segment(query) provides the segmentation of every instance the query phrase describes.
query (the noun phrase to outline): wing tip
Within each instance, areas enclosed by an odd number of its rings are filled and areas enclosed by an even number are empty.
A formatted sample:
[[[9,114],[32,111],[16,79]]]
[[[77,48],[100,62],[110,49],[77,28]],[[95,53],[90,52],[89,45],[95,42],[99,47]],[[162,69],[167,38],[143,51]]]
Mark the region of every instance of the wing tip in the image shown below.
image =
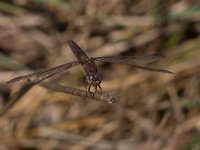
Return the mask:
[[[68,43],[71,48],[74,44],[76,44],[73,40],[69,40]]]
[[[152,68],[150,69],[155,69],[153,70],[161,73],[162,73],[173,74],[171,75],[175,74],[175,73],[168,70],[157,68]]]
[[[10,80],[5,83],[8,84],[9,84],[16,81],[13,79]]]
[[[170,74],[174,75],[175,73],[168,70],[164,70],[164,72]]]
[[[10,80],[6,82],[6,84],[10,84],[12,82]]]
[[[20,79],[21,81],[23,76],[19,76],[21,77],[17,77],[6,82],[8,84],[19,81]]]

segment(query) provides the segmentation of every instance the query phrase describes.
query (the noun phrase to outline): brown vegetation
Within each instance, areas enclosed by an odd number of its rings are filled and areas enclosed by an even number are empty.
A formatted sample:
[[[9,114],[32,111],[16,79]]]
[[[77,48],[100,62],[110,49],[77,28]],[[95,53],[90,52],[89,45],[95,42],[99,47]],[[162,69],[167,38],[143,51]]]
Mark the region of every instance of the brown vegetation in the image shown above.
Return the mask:
[[[79,150],[91,149],[100,150],[104,149],[109,150],[140,150],[144,149],[155,150],[200,149],[200,134],[199,130],[200,120],[199,114],[200,110],[200,40],[199,36],[200,30],[200,3],[196,0],[165,1],[143,0],[37,0],[1,0],[0,5],[0,132],[0,150],[30,150],[49,149],[64,150],[68,149]],[[56,66],[76,59],[70,50],[67,43],[71,39],[77,42],[90,57],[103,56],[155,54],[166,55],[164,59],[154,64],[175,73],[174,75],[137,70],[130,66],[104,63],[98,63],[98,67],[103,76],[103,80],[101,84],[103,91],[116,98],[115,103],[109,104],[102,101],[94,101],[92,97],[85,100],[81,97],[70,95],[64,87],[71,87],[85,90],[84,76],[80,66],[74,68],[52,78],[49,84],[45,82],[35,86],[21,82],[6,85],[6,81],[29,72]],[[108,95],[99,98],[97,94],[97,98],[106,100]]]

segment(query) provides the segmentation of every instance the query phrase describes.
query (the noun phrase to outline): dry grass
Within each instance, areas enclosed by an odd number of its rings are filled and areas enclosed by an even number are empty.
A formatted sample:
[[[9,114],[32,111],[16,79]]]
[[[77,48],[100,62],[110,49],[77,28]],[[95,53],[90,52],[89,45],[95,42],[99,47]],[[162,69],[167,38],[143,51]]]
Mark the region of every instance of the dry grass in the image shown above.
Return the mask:
[[[116,0],[77,0],[69,1],[59,0],[55,1],[51,0],[46,1],[38,0],[17,0],[13,1],[3,0],[0,4],[0,106],[1,115],[0,120],[0,150],[28,149],[63,150],[69,149],[78,150],[92,149],[99,150],[104,149],[109,150],[114,149],[123,150],[144,149],[155,150],[200,149],[200,116],[200,69],[200,40],[199,36],[200,30],[200,6],[198,1],[190,0],[174,1],[170,0],[165,2],[149,0],[124,1]],[[102,89],[107,93],[115,97],[116,102],[112,104],[105,103],[101,101],[94,101],[90,99],[83,101],[84,90],[80,98],[66,93],[70,92],[63,87],[73,87],[85,90],[84,77],[80,67],[76,67],[53,78],[52,81],[62,83],[62,85],[46,83],[34,86],[20,83],[6,85],[5,82],[17,76],[25,74],[31,70],[38,70],[55,66],[75,59],[67,44],[70,39],[74,40],[85,50],[88,55],[93,57],[97,56],[151,54],[157,53],[167,55],[163,60],[155,64],[176,74],[172,75],[136,70],[130,66],[111,64],[98,63],[98,67],[103,76]],[[101,97],[96,99],[107,99],[108,97]]]

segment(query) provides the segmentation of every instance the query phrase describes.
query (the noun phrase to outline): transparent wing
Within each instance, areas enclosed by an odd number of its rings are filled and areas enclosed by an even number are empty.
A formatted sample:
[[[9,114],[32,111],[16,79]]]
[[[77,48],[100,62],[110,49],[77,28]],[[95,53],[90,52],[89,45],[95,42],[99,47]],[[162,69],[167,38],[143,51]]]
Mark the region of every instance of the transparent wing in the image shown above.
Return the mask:
[[[7,82],[8,83],[16,82],[22,80],[28,80],[37,84],[38,83],[44,80],[60,73],[67,70],[68,69],[78,65],[79,64],[81,64],[77,61],[72,61],[74,62],[65,63],[67,64],[60,65],[56,67],[41,71],[40,71],[33,73],[22,76],[20,76],[16,78],[12,79]]]
[[[167,70],[166,70],[159,68],[147,66],[147,64],[157,61],[163,58],[163,56],[151,55],[145,55],[143,56],[118,56],[102,57],[98,57],[92,58],[96,61],[108,62],[122,64],[130,65],[136,68],[150,71],[154,71],[158,72],[167,73],[173,74],[173,73]]]
[[[145,65],[159,60],[163,58],[163,56],[153,55],[145,55],[143,56],[117,56],[101,57],[95,57],[94,60],[108,62],[117,63],[131,65]]]

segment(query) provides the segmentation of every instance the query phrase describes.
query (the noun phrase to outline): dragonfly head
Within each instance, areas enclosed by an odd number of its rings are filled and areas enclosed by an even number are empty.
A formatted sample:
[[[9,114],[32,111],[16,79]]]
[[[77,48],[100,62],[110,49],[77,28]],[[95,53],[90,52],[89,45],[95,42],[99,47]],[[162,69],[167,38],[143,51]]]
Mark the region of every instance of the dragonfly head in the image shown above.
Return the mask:
[[[99,72],[94,75],[87,75],[86,78],[87,83],[92,85],[96,87],[99,85],[100,85],[102,78],[102,76]]]

